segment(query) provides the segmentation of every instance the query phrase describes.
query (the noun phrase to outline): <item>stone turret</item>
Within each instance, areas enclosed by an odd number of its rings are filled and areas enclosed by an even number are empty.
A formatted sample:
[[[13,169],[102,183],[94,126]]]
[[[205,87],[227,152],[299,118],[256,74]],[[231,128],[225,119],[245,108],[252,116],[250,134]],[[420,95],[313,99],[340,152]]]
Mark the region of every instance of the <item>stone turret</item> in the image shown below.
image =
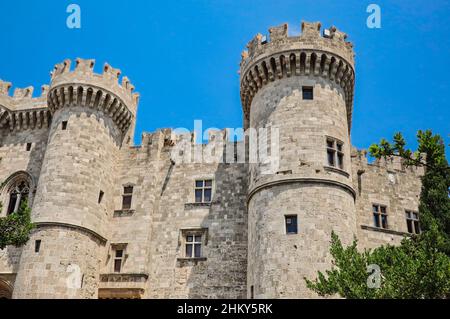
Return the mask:
[[[355,194],[352,183],[350,131],[355,73],[352,44],[346,41],[346,35],[334,27],[325,30],[322,37],[319,23],[303,22],[301,36],[289,37],[287,24],[269,29],[270,39],[266,40],[260,33],[250,42],[242,55],[241,70],[241,97],[244,114],[244,126],[257,129],[267,127],[279,129],[279,141],[272,141],[271,145],[279,148],[279,169],[268,174],[262,169],[263,163],[250,165],[250,181],[248,199],[249,246],[248,261],[248,296],[266,298],[301,298],[313,295],[305,286],[302,277],[314,278],[318,270],[326,270],[330,265],[329,244],[332,230],[339,234],[344,243],[350,242],[356,233]],[[298,224],[296,232],[287,229],[287,224],[296,220]]]
[[[289,37],[287,24],[269,29],[270,41],[264,40],[261,34],[256,35],[247,45],[247,51],[243,51],[241,65],[241,99],[244,111],[245,128],[248,126],[250,107],[254,96],[262,87],[276,79],[287,78],[300,75],[309,76],[318,76],[326,78],[340,86],[345,93],[345,100],[347,108],[347,115],[350,129],[353,100],[353,91],[355,78],[354,65],[354,54],[351,43],[346,41],[347,35],[334,27],[325,30],[322,37],[320,33],[321,24],[317,22],[312,23],[302,22],[302,35]]]
[[[94,61],[77,59],[75,69],[70,71],[71,61],[67,60],[55,66],[47,98],[48,106],[52,116],[47,145],[32,210],[32,218],[37,227],[22,253],[20,267],[28,267],[19,271],[15,285],[14,298],[96,298],[98,291],[98,277],[101,266],[100,261],[105,259],[105,245],[109,236],[109,214],[114,211],[113,193],[116,186],[115,168],[121,147],[132,137],[138,99],[138,95],[133,93],[134,87],[127,78],[123,77],[121,86],[118,82],[120,71],[105,64],[103,74],[93,73]],[[40,241],[40,253],[35,254],[36,241]]]

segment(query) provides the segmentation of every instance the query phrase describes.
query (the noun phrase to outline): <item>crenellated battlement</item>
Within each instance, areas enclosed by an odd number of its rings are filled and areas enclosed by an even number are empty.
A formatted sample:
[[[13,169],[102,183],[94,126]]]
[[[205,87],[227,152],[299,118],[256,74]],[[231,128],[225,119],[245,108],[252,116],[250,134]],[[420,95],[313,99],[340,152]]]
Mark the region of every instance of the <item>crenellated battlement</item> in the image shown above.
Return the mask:
[[[425,172],[425,168],[420,166],[407,166],[405,159],[395,156],[385,158],[377,159],[371,162],[369,161],[368,152],[366,149],[359,150],[353,147],[351,157],[352,157],[352,161],[359,171],[363,172],[367,169],[381,169],[385,171],[394,171],[406,173],[411,173],[417,176],[423,176]],[[421,154],[422,159],[426,157],[426,154]]]
[[[86,59],[76,58],[75,68],[71,70],[72,61],[69,59],[64,60],[63,62],[55,65],[54,69],[51,73],[51,86],[52,88],[62,84],[71,82],[75,83],[96,85],[100,88],[107,89],[125,101],[130,109],[135,109],[139,101],[139,93],[134,93],[135,87],[131,83],[128,77],[123,76],[121,83],[118,82],[121,74],[121,70],[114,68],[107,63],[104,64],[103,73],[99,74],[94,73],[95,59]]]
[[[247,50],[242,52],[241,68],[245,68],[247,64],[251,63],[252,58],[265,54],[271,55],[274,52],[278,52],[282,49],[288,49],[293,48],[292,45],[296,46],[300,45],[304,48],[318,49],[333,52],[353,65],[354,61],[353,43],[347,41],[347,34],[339,30],[334,25],[324,31],[321,35],[321,22],[307,22],[303,21],[301,27],[301,34],[298,36],[289,36],[288,31],[289,25],[285,23],[279,26],[272,27],[268,29],[269,33],[269,38],[265,37],[261,34],[257,34],[247,45]]]
[[[61,63],[55,65],[54,69],[51,73],[51,87],[48,96],[48,106],[53,113],[60,108],[82,104],[99,110],[110,115],[122,131],[126,131],[131,124],[133,118],[136,116],[137,106],[139,102],[139,94],[134,92],[135,88],[131,83],[128,77],[124,76],[119,85],[119,80],[121,71],[110,66],[109,64],[105,63],[102,74],[98,74],[94,73],[95,60],[91,59],[83,59],[77,58],[74,70],[71,70],[71,60],[66,60]]]
[[[12,109],[19,108],[24,108],[20,106],[23,105],[28,100],[36,101],[41,99],[46,98],[49,88],[48,84],[41,87],[41,95],[38,97],[33,97],[34,90],[34,86],[29,86],[25,88],[15,88],[12,95],[10,93],[13,86],[11,82],[4,81],[0,79],[0,102],[3,102],[4,106]]]
[[[219,143],[225,143],[229,142],[228,135],[228,129],[211,129],[207,131],[208,137],[206,143],[197,143],[196,138],[197,136],[195,131],[178,132],[171,128],[164,128],[152,133],[144,132],[142,136],[142,140],[148,139],[148,136],[161,133],[164,138],[164,146],[173,147],[180,143],[189,143],[193,145],[201,145],[205,146],[210,144]]]
[[[243,52],[240,66],[241,84],[241,100],[244,112],[246,125],[248,126],[250,106],[254,96],[266,84],[285,77],[298,76],[318,76],[326,78],[340,86],[344,91],[347,108],[348,123],[350,129],[353,104],[353,94],[355,77],[353,44],[347,41],[347,35],[333,26],[328,29],[321,35],[321,22],[303,22],[301,36],[288,36],[288,24],[269,28],[269,40],[258,33],[247,45],[248,50]]]
[[[13,95],[10,95],[10,91],[13,83],[0,80],[0,128],[7,127],[11,130],[18,129],[38,128],[47,127],[50,121],[51,116],[47,106],[47,95],[49,87],[48,85],[42,85],[42,94],[38,97],[33,97],[34,87],[30,86],[26,88],[15,88]]]

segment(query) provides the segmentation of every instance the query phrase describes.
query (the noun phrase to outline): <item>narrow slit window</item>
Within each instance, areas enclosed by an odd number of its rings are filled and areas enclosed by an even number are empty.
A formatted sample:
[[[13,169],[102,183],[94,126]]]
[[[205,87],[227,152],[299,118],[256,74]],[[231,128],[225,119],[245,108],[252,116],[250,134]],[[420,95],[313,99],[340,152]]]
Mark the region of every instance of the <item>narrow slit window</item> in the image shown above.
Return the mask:
[[[36,240],[35,243],[35,253],[39,253],[40,251],[41,244],[41,240]]]
[[[26,146],[26,151],[31,151],[32,145],[32,143],[27,143]]]
[[[62,130],[67,130],[67,126],[68,122],[66,121],[62,121]]]
[[[98,200],[99,205],[102,201],[104,196],[104,192],[101,190],[100,189]]]

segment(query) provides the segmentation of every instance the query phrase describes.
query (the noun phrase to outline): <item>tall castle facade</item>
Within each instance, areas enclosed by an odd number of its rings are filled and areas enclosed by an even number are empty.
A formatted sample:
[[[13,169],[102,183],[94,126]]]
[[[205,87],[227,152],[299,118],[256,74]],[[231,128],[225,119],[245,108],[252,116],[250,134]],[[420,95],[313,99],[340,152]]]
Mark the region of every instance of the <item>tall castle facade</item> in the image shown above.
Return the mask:
[[[267,173],[265,163],[236,160],[246,141],[235,142],[224,132],[212,132],[209,142],[199,147],[219,155],[224,149],[233,150],[233,161],[209,161],[189,162],[174,160],[173,153],[181,144],[193,144],[196,137],[191,134],[178,135],[169,128],[143,134],[141,146],[132,145],[139,97],[127,77],[120,77],[120,71],[106,64],[102,74],[93,73],[94,61],[77,59],[74,66],[69,59],[55,66],[51,76],[51,85],[43,87],[41,97],[33,97],[33,88],[15,89],[13,96],[9,95],[11,83],[0,81],[0,199],[2,203],[1,218],[13,213],[24,199],[28,199],[35,227],[27,244],[20,248],[12,246],[0,251],[0,297],[9,298],[307,298],[316,296],[305,287],[303,277],[315,278],[317,272],[331,267],[329,245],[332,230],[348,245],[356,236],[362,248],[399,243],[404,236],[420,231],[417,212],[423,169],[406,168],[399,159],[390,159],[368,163],[366,152],[352,147],[350,139],[355,73],[353,50],[344,33],[333,27],[322,32],[320,23],[303,22],[301,36],[288,36],[288,25],[270,28],[268,38],[258,34],[243,52],[240,71],[244,129],[278,128],[279,134],[276,144],[279,150],[277,170]]]

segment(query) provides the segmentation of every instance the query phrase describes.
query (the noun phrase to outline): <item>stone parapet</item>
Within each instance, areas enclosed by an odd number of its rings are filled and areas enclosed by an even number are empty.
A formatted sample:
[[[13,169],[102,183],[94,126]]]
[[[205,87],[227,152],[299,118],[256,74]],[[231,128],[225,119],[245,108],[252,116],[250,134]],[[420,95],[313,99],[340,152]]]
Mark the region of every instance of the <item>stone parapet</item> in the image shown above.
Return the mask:
[[[248,50],[243,52],[240,68],[241,82],[241,100],[243,108],[245,126],[248,127],[249,121],[250,108],[253,98],[260,89],[268,83],[286,77],[303,75],[310,76],[319,76],[330,80],[341,86],[345,94],[349,130],[351,126],[355,78],[354,63],[354,55],[351,43],[346,41],[347,35],[334,27],[328,28],[322,37],[320,33],[321,23],[302,22],[302,35],[292,37],[288,36],[288,25],[284,24],[280,26],[270,28],[270,41],[265,40],[261,34],[256,35],[247,46]]]
[[[124,76],[120,85],[119,78],[121,71],[111,67],[107,62],[104,66],[102,74],[97,74],[93,71],[95,60],[85,60],[77,58],[75,69],[71,71],[71,60],[66,60],[61,63],[56,65],[51,75],[52,81],[48,98],[48,106],[52,113],[61,108],[65,107],[81,105],[101,111],[110,116],[122,132],[126,131],[132,123],[135,117],[140,94],[134,93],[134,87],[128,78]]]

